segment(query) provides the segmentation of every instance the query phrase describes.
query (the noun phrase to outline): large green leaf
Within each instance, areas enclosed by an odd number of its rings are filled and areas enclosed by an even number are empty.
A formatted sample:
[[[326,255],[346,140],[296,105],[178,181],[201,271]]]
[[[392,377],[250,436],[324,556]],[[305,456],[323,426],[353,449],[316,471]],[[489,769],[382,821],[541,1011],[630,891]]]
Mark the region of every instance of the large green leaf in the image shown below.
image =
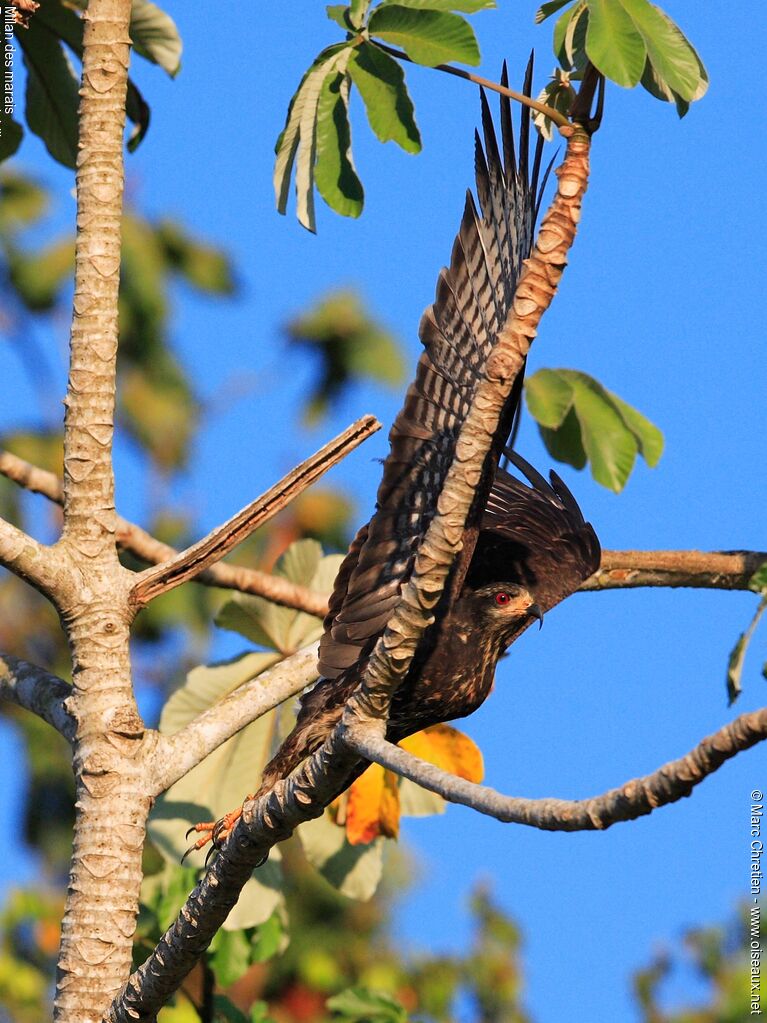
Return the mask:
[[[172,78],[180,71],[180,61],[182,50],[182,42],[176,26],[172,18],[149,0],[132,0],[131,18],[129,31],[135,52],[164,69]]]
[[[553,35],[553,47],[555,55],[562,68],[569,71],[573,66],[580,66],[585,59],[585,53],[581,53],[581,48],[585,46],[585,39],[588,26],[589,12],[586,0],[579,0],[575,4],[564,11],[555,24]]]
[[[76,163],[78,123],[78,82],[71,65],[59,41],[42,23],[32,19],[28,30],[17,34],[24,54],[24,62],[28,71],[26,91],[26,117],[29,128],[42,139],[51,156],[67,167],[74,168]]]
[[[260,597],[238,594],[223,606],[216,619],[216,625],[237,632],[257,644],[288,655],[322,635],[322,622],[315,616],[277,605]],[[322,548],[316,540],[306,539],[293,543],[279,560],[274,570],[274,574],[324,595],[330,594],[340,564],[343,559],[341,555],[322,556]]]
[[[368,43],[363,43],[355,49],[348,65],[348,73],[364,101],[370,126],[381,142],[393,140],[409,153],[418,153],[421,149],[421,136],[415,121],[413,105],[406,87],[404,73],[399,63],[377,47]]]
[[[708,76],[697,53],[680,29],[662,10],[645,0],[619,0],[623,7],[628,13],[644,41],[649,59],[659,80],[677,95],[687,102],[699,99],[705,92],[708,86]]]
[[[335,78],[339,73],[343,74],[351,55],[351,47],[343,42],[327,48],[320,53],[302,80],[289,105],[285,126],[275,145],[276,156],[273,178],[277,208],[280,213],[285,213],[291,176],[295,165],[296,212],[299,222],[313,233],[316,228],[314,205],[314,170],[316,155],[316,136],[318,108],[323,85],[327,78]]]
[[[455,61],[475,66],[480,63],[479,47],[472,28],[464,18],[448,11],[412,8],[393,3],[375,9],[370,18],[368,27],[371,35],[401,47],[414,62],[429,66]]]
[[[589,461],[594,479],[616,492],[623,488],[632,470],[637,452],[641,453],[648,465],[656,466],[663,449],[663,435],[647,418],[588,375],[575,370],[540,370],[525,382],[527,407],[540,426],[542,436],[551,456],[581,469]]]
[[[527,407],[538,423],[545,427],[555,429],[560,427],[573,402],[573,387],[557,370],[541,369],[525,381],[525,391]]]
[[[326,810],[322,817],[302,823],[296,830],[307,858],[333,886],[348,897],[365,901],[373,896],[381,880],[383,864],[382,856],[384,839],[377,839],[367,845],[350,845],[346,838],[345,828],[337,825]]]
[[[322,85],[317,111],[315,181],[319,192],[332,209],[344,216],[358,217],[362,211],[364,198],[363,188],[355,169],[351,154],[351,132],[348,113],[349,79],[340,73],[335,76],[327,76]]]
[[[629,15],[619,0],[588,0],[589,16],[586,38],[586,51],[594,66],[607,77],[624,87],[634,87],[639,81],[643,73],[647,52],[643,38]]]

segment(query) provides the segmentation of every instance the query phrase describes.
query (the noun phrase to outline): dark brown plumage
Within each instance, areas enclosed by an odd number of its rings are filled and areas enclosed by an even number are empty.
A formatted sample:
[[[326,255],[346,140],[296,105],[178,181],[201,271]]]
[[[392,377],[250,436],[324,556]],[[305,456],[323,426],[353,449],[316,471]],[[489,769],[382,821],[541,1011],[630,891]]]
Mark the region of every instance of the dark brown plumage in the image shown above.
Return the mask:
[[[502,145],[499,149],[485,95],[481,95],[484,148],[476,135],[475,162],[479,210],[469,192],[449,267],[439,274],[435,301],[421,319],[420,336],[425,348],[403,406],[392,427],[375,514],[357,535],[338,572],[318,656],[321,680],[302,700],[296,726],[263,772],[259,795],[292,772],[304,758],[319,747],[337,723],[412,570],[415,553],[433,517],[458,436],[488,358],[508,317],[523,262],[530,253],[537,210],[548,169],[538,189],[543,141],[539,138],[529,171],[529,109],[522,112],[518,161],[515,152],[509,100],[501,100]],[[435,622],[425,633],[408,674],[392,702],[387,734],[393,742],[428,726],[471,714],[488,696],[499,656],[533,620],[570,594],[599,566],[599,542],[564,483],[552,472],[551,485],[516,455],[509,456],[533,484],[528,486],[496,466],[519,403],[521,378],[506,407],[465,532],[463,548],[436,612]],[[238,813],[221,821],[213,836],[222,840]],[[524,88],[529,95],[532,75],[531,59]],[[363,763],[344,787],[365,768]]]

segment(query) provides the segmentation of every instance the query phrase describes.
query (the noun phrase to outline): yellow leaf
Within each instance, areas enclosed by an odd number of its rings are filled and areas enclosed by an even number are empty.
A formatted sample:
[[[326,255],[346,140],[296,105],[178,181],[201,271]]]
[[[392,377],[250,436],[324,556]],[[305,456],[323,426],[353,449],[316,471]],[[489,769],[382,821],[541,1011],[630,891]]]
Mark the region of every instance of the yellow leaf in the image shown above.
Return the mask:
[[[347,840],[353,845],[367,844],[380,835],[396,838],[399,832],[399,799],[397,779],[379,765],[373,763],[354,783],[349,790],[345,823]]]
[[[482,781],[484,774],[483,756],[477,746],[468,736],[448,725],[439,723],[401,741],[399,745],[412,754],[448,772],[472,782],[478,783]]]
[[[397,839],[399,832],[400,808],[398,776],[374,763],[348,789],[345,811],[338,819],[345,824],[347,841],[352,845],[368,844],[380,835]],[[400,746],[412,754],[448,772],[472,782],[480,782],[484,774],[482,754],[476,744],[464,734],[448,725],[440,724],[428,728],[400,742]]]

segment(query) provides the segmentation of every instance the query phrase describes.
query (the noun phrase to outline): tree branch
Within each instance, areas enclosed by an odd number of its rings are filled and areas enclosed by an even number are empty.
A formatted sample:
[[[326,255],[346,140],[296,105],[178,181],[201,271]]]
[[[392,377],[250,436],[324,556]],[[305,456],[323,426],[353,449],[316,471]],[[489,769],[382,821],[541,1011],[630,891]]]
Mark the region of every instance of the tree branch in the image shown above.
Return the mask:
[[[232,564],[221,563],[211,566],[194,579],[199,583],[261,596],[273,602],[321,617],[327,613],[327,602],[323,596],[280,577],[253,568]],[[7,451],[0,451],[0,474],[32,492],[41,494],[55,503],[62,504],[62,481],[56,475],[33,465]],[[141,527],[119,516],[116,519],[116,541],[119,547],[131,553],[140,560],[153,564],[167,562],[179,554],[178,550],[152,536]]]
[[[735,590],[748,590],[750,579],[760,566],[767,561],[767,552],[747,551],[716,552],[688,551],[609,551],[603,551],[599,570],[582,584],[580,591],[594,591],[619,588],[654,587],[684,587]]]
[[[30,663],[9,655],[0,654],[0,699],[12,702],[38,715],[71,742],[75,733],[76,723],[66,708],[65,701],[71,693],[71,686],[61,679]]]
[[[153,796],[159,795],[198,764],[215,749],[241,729],[299,692],[317,678],[317,643],[313,643],[239,687],[172,736],[159,736],[153,756],[150,789]]]
[[[156,597],[190,579],[224,557],[257,528],[277,513],[351,451],[379,429],[381,425],[375,417],[368,415],[358,420],[317,452],[294,469],[270,489],[204,538],[169,561],[138,574],[131,597],[137,606],[144,606]]]
[[[46,547],[7,521],[0,519],[0,565],[26,581],[42,592],[47,593],[57,559],[51,548]]]
[[[677,801],[691,794],[693,788],[718,769],[724,762],[767,738],[767,707],[739,717],[703,740],[686,756],[668,763],[649,775],[628,782],[599,796],[579,801],[548,798],[530,799],[506,796],[488,787],[472,783],[448,773],[418,758],[385,740],[377,729],[355,724],[346,734],[346,743],[360,755],[406,778],[452,802],[462,804],[506,823],[516,823],[552,831],[603,830],[618,822],[628,821],[652,813],[654,809]]]

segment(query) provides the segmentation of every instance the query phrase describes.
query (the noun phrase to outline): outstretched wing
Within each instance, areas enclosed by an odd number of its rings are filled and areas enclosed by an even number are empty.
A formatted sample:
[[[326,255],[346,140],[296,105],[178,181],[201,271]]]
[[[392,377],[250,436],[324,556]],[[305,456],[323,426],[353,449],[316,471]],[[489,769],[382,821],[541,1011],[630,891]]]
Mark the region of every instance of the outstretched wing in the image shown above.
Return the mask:
[[[572,593],[599,567],[601,552],[599,541],[590,523],[586,522],[574,497],[556,473],[550,472],[550,484],[516,453],[509,453],[510,460],[528,477],[531,487],[501,469],[497,471],[483,517],[481,530],[467,578],[467,584],[473,588],[495,581],[517,582],[528,587],[543,611],[547,611]]]
[[[334,679],[367,652],[383,630],[397,602],[403,584],[411,573],[415,553],[435,512],[437,500],[452,461],[458,433],[466,417],[485,364],[508,317],[524,259],[531,251],[535,218],[544,182],[538,190],[542,148],[541,138],[529,169],[529,109],[522,110],[518,160],[515,151],[509,99],[501,100],[501,145],[499,149],[485,94],[481,94],[484,146],[476,134],[475,170],[479,209],[469,191],[449,267],[439,274],[435,300],[422,317],[419,333],[425,349],[419,360],[416,375],[390,433],[391,449],[385,463],[374,516],[358,535],[339,571],[320,647],[320,674]],[[532,77],[532,57],[525,80],[525,91],[529,94]],[[510,427],[514,398],[503,421],[506,428]]]

